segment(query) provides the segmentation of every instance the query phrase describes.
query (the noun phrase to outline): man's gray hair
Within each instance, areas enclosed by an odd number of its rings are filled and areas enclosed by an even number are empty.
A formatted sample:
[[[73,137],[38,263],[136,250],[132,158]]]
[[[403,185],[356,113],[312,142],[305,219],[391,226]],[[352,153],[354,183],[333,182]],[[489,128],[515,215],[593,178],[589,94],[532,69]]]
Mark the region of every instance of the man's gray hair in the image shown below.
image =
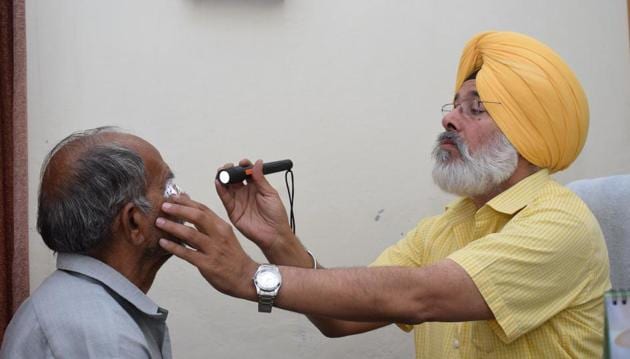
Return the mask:
[[[151,203],[145,198],[147,183],[144,161],[136,151],[111,141],[104,141],[102,135],[109,133],[122,133],[118,129],[111,127],[102,127],[94,129],[73,133],[55,146],[47,156],[42,167],[38,206],[37,229],[47,246],[55,252],[85,253],[107,242],[112,237],[112,225],[117,215],[125,204],[133,202],[145,213],[151,210]],[[51,167],[59,165],[52,159],[59,151],[77,151],[77,155],[72,162],[63,168],[63,179],[56,182],[50,176]]]

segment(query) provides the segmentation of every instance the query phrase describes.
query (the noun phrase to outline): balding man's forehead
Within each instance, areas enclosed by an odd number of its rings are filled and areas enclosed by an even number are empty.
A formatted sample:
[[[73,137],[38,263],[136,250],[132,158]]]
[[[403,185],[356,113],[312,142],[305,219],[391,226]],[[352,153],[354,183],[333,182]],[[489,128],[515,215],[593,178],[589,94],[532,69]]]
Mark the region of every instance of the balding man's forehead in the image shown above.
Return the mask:
[[[124,133],[108,131],[85,136],[78,136],[64,144],[54,152],[45,167],[42,176],[42,191],[52,190],[55,187],[63,187],[69,176],[73,175],[75,170],[76,166],[89,150],[101,145],[117,145],[132,151],[139,155],[144,160],[142,153],[148,150],[156,150],[146,141],[136,136]]]
[[[111,143],[118,144],[129,149],[129,145],[125,145],[124,141],[132,144],[131,138],[137,136],[114,132],[104,132],[92,135],[79,137],[72,139],[60,147],[52,156],[49,161],[48,167],[53,164],[56,163],[55,169],[61,165],[74,163],[78,160],[90,149],[96,146]]]

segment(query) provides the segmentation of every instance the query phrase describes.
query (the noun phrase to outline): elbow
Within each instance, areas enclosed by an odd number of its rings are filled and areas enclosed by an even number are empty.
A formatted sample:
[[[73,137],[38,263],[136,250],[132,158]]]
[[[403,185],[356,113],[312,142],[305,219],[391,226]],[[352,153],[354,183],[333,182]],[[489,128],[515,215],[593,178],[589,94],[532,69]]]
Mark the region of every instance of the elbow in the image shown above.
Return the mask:
[[[414,325],[418,325],[427,322],[433,321],[432,317],[423,310],[417,309],[419,310],[410,311],[404,316],[404,320],[396,321],[403,324]]]
[[[337,328],[319,327],[318,328],[319,330],[325,337],[330,338],[339,338],[347,336],[351,334],[353,333],[351,333]]]
[[[403,311],[400,315],[400,320],[396,321],[400,323],[412,325],[417,325],[426,322],[430,322],[438,320],[439,315],[438,314],[440,303],[425,292],[418,295],[416,295],[410,298],[404,303],[400,304],[399,309],[403,309]]]
[[[345,336],[347,336],[342,333],[333,332],[329,331],[321,331],[320,329],[320,331],[325,337],[330,338],[340,338]]]

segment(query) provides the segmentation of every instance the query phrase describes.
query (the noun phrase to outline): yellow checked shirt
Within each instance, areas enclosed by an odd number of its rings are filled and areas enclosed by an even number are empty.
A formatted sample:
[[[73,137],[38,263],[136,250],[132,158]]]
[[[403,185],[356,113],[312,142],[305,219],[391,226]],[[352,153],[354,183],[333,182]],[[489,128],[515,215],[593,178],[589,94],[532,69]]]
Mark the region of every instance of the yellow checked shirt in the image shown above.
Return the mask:
[[[470,199],[460,199],[447,206],[444,214],[423,220],[403,239],[383,252],[372,265],[426,266],[448,257],[461,265],[471,277],[495,316],[495,320],[456,323],[434,322],[414,326],[400,325],[406,331],[414,329],[417,358],[601,358],[603,345],[603,293],[610,288],[607,249],[597,221],[583,202],[568,189],[551,180],[547,170],[540,170],[503,192],[478,210]]]

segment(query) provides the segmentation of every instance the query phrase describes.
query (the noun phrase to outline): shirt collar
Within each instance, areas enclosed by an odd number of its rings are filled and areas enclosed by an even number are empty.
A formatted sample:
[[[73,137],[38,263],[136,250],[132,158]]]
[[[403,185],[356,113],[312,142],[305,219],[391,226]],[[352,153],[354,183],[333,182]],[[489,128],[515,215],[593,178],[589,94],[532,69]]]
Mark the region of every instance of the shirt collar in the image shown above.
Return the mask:
[[[549,181],[549,173],[548,169],[542,169],[523,179],[487,202],[486,205],[499,212],[510,215],[514,214],[529,204],[533,197],[533,194],[537,192],[545,183]]]
[[[120,296],[126,300],[140,311],[154,318],[166,319],[168,311],[160,307],[156,304],[137,287],[119,272],[106,264],[92,257],[78,254],[66,253],[58,253],[57,258],[57,268],[61,270],[75,272],[97,280],[115,292]]]
[[[529,204],[535,192],[545,183],[549,180],[549,173],[548,169],[542,169],[523,179],[517,183],[493,198],[485,204],[498,212],[510,215],[514,214]],[[471,210],[476,211],[473,201],[467,197],[460,197],[447,205],[446,210],[452,209],[458,212],[465,212]]]

